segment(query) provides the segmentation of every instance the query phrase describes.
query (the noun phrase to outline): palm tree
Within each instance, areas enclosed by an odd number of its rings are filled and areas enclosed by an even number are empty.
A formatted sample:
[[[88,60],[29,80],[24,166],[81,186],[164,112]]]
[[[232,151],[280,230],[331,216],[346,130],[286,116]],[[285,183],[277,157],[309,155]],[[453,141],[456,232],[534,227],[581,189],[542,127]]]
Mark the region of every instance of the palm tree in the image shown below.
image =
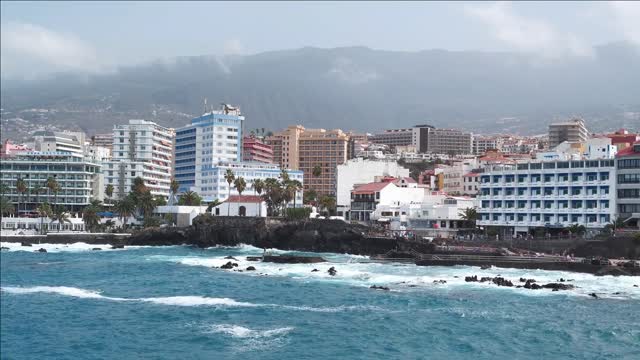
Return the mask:
[[[179,205],[193,206],[200,205],[202,201],[202,198],[196,192],[192,191],[188,190],[190,191],[185,191],[180,197],[179,201]]]
[[[317,193],[315,189],[309,189],[303,193],[303,203],[305,204],[309,204],[316,205],[317,195]]]
[[[4,216],[6,214],[10,214],[14,213],[15,209],[13,205],[9,199],[3,196],[0,196],[0,218]]]
[[[8,190],[9,192],[9,186],[4,183],[0,183],[0,196],[4,196],[4,195]]]
[[[57,207],[57,194],[60,189],[60,187],[57,181],[54,177],[48,177],[46,181],[46,186],[48,190],[47,198],[50,200],[50,193],[53,191],[55,194],[55,199],[53,205],[55,207]]]
[[[288,173],[285,169],[281,169],[280,176],[282,182],[285,183],[289,181],[290,179],[290,177]]]
[[[136,196],[136,202],[137,206],[140,210],[140,212],[144,218],[148,218],[150,214],[152,214],[156,206],[156,202],[153,196],[149,190],[148,190]]]
[[[334,196],[326,195],[321,197],[319,201],[321,206],[328,211],[329,214],[332,214],[333,210],[334,209],[336,204],[336,200]]]
[[[53,212],[52,216],[51,217],[51,223],[57,222],[57,231],[59,232],[61,228],[63,223],[65,222],[72,223],[69,219],[69,215],[65,210],[60,208],[56,208]]]
[[[24,179],[20,178],[18,178],[16,182],[16,190],[19,194],[17,207],[18,217],[20,216],[20,204],[22,201],[24,197],[25,192],[27,192],[28,188],[27,184]],[[25,209],[26,211],[26,206]]]
[[[83,220],[87,229],[91,231],[97,228],[100,222],[100,217],[97,213],[101,210],[97,204],[90,204],[84,208],[83,213]]]
[[[178,192],[180,185],[179,183],[174,177],[171,181],[170,185],[170,189],[173,195],[174,193],[174,195]]]
[[[36,210],[37,213],[40,218],[40,232],[44,234],[44,229],[43,225],[45,216],[46,217],[51,217],[53,211],[51,207],[48,202],[43,202],[45,203],[40,204]]]
[[[265,185],[263,180],[258,178],[253,180],[253,184],[254,194],[256,194],[259,196],[261,196],[263,190]],[[258,213],[260,217],[261,215],[261,203],[258,203]]]
[[[312,170],[312,175],[317,178],[318,177],[320,177],[322,173],[322,168],[320,164],[318,164],[314,166]]]
[[[113,208],[118,212],[119,216],[123,223],[123,227],[126,227],[128,218],[134,213],[136,209],[136,205],[134,201],[131,197],[128,196],[123,199],[116,202]]]
[[[246,188],[246,182],[244,178],[242,177],[237,177],[234,182],[234,186],[240,195],[242,195],[242,193]]]
[[[133,182],[131,190],[137,195],[144,193],[147,189],[143,179],[140,177],[136,177]]]
[[[110,204],[111,204],[111,199],[113,195],[114,188],[112,184],[108,184],[105,189],[105,194],[107,197],[107,203]]]
[[[235,176],[232,170],[231,169],[227,169],[225,174],[224,177],[226,181],[228,184],[228,197],[230,197],[231,185],[234,181],[235,180]],[[227,200],[228,206],[228,217],[230,214],[230,204]]]
[[[471,228],[475,228],[476,221],[478,216],[477,213],[476,209],[471,207],[460,211],[458,215],[459,215],[461,219],[465,221],[466,227]]]
[[[581,235],[585,233],[586,232],[586,228],[582,225],[580,225],[576,223],[572,224],[567,228],[571,235],[572,234]]]
[[[36,185],[31,189],[31,193],[34,194],[35,194],[35,202],[37,206],[39,203],[39,194],[43,192],[44,190],[44,188],[38,185]]]
[[[296,198],[297,192],[302,190],[303,187],[301,182],[297,180],[290,180],[286,185],[287,192],[288,192],[292,193],[293,203],[293,208],[296,208]]]

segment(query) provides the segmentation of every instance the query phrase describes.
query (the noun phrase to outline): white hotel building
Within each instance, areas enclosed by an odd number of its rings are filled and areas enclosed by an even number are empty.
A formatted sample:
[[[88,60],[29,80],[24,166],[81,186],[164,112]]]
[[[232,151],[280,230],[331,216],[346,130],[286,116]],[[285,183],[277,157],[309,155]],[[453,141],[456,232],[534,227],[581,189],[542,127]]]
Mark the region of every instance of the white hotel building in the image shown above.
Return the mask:
[[[140,177],[144,180],[146,187],[150,190],[152,195],[168,198],[173,166],[173,145],[175,134],[173,129],[164,127],[150,121],[140,120],[129,120],[129,125],[114,125],[113,136],[112,160],[107,162],[103,169],[105,176],[105,186],[111,184],[114,188],[114,199],[121,199],[128,194],[135,178]]]
[[[521,163],[513,165],[502,165],[487,169],[480,177],[478,199],[480,203],[478,226],[505,227],[514,233],[525,233],[534,228],[564,228],[574,224],[582,225],[589,229],[600,229],[613,220],[615,213],[615,168],[613,159],[583,160]]]

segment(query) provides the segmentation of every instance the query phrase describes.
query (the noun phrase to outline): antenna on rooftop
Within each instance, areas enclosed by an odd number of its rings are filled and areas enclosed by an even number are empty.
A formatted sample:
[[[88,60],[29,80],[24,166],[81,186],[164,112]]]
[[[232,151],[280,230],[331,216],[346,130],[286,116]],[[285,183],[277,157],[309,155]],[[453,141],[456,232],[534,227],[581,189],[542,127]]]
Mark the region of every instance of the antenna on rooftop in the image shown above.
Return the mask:
[[[208,112],[207,111],[207,98],[204,98],[204,113]]]

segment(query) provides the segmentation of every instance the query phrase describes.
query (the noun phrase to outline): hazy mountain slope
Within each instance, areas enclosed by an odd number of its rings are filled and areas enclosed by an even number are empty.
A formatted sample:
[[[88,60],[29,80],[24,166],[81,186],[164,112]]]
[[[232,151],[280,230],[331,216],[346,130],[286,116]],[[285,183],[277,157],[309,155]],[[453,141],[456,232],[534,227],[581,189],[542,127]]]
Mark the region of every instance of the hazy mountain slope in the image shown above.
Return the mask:
[[[263,127],[279,129],[295,122],[314,127],[374,130],[389,127],[428,123],[438,126],[464,127],[477,131],[543,131],[552,118],[576,114],[583,115],[594,129],[637,125],[635,115],[622,112],[640,112],[640,51],[627,44],[612,44],[597,48],[595,57],[547,61],[521,54],[508,53],[431,51],[413,52],[390,52],[358,47],[330,49],[307,48],[222,58],[211,56],[181,57],[170,63],[162,62],[118,69],[116,73],[97,76],[60,75],[46,81],[26,83],[3,82],[2,105],[4,109],[17,110],[27,107],[42,107],[62,109],[55,121],[76,123],[87,131],[109,129],[112,124],[135,114],[141,117],[153,118],[166,125],[179,126],[187,121],[188,116],[174,113],[199,114],[202,110],[204,97],[212,104],[226,102],[239,105],[247,117],[247,128]],[[518,117],[504,122],[496,129],[496,120],[505,117]]]

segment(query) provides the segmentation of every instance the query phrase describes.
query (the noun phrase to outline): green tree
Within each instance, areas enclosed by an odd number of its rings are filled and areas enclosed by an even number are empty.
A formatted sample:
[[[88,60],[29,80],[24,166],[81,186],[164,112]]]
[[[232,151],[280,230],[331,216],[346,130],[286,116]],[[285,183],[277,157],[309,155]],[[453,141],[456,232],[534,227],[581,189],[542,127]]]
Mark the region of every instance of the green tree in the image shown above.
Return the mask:
[[[170,189],[173,195],[177,194],[178,191],[180,186],[179,182],[174,178],[172,180],[171,178]]]
[[[242,195],[242,191],[243,193],[246,188],[246,184],[247,186],[245,179],[242,177],[237,177],[234,182],[234,186],[240,195]]]
[[[39,195],[45,191],[46,190],[42,187],[38,185],[36,185],[31,189],[31,193],[35,195],[35,200],[36,206],[38,206],[40,202],[39,199]]]
[[[57,207],[53,212],[51,217],[51,221],[50,224],[57,223],[56,225],[58,233],[60,231],[62,226],[64,222],[70,223],[69,214],[63,208]]]
[[[123,223],[123,227],[126,228],[128,219],[136,210],[136,206],[135,202],[133,198],[129,196],[125,197],[125,198],[118,201],[114,204],[114,210],[118,212],[119,217]]]
[[[23,202],[24,198],[24,194],[28,191],[28,187],[26,182],[23,178],[18,178],[16,182],[16,191],[17,191],[19,195],[18,199],[17,208],[18,216],[20,216],[20,204]],[[26,203],[25,205],[25,211],[26,209]]]
[[[263,196],[268,206],[271,210],[273,215],[277,215],[279,212],[280,205],[283,201],[283,189],[281,183],[277,179],[273,178],[268,178],[264,180],[264,189],[265,193]]]
[[[111,204],[111,199],[113,195],[114,188],[112,184],[108,184],[105,189],[105,194],[107,197],[107,203],[110,204]]]
[[[582,235],[586,233],[586,228],[582,225],[575,223],[576,224],[572,224],[567,228],[570,233],[574,235]]]
[[[6,216],[4,215],[9,215],[15,213],[15,209],[13,205],[9,199],[3,196],[0,196],[0,218]]]
[[[235,176],[232,170],[231,169],[227,169],[225,174],[224,177],[226,181],[228,184],[228,197],[230,197],[231,185],[234,181],[235,180]],[[228,202],[227,201],[228,205],[228,217],[230,214],[230,203]]]
[[[321,207],[324,209],[331,215],[334,213],[336,205],[336,198],[330,195],[325,195],[320,198],[319,202]]]
[[[48,190],[48,195],[47,197],[49,201],[50,199],[51,192],[55,193],[54,194],[54,198],[53,207],[57,207],[57,195],[60,190],[60,187],[55,177],[48,177],[46,181],[46,186]]]
[[[150,217],[155,209],[156,205],[156,200],[148,189],[135,197],[137,206],[139,210],[139,214],[140,214],[145,218]]]
[[[297,180],[291,180],[286,183],[285,188],[286,186],[286,192],[290,194],[293,199],[293,207],[296,208],[296,198],[297,192],[302,191],[303,187],[301,182]]]
[[[320,164],[318,164],[314,166],[312,170],[312,175],[317,178],[318,177],[320,177],[322,173],[322,168]]]
[[[156,207],[161,206],[165,206],[167,205],[167,201],[166,200],[163,196],[156,196],[154,197],[155,205]]]
[[[198,193],[189,190],[182,193],[179,199],[178,203],[179,205],[194,206],[198,206],[202,203],[202,199]]]
[[[475,228],[477,219],[478,217],[476,209],[470,207],[460,211],[458,215],[459,215],[461,219],[465,221],[465,227],[470,228]]]
[[[97,229],[100,223],[100,216],[97,214],[102,210],[98,205],[94,203],[87,206],[83,209],[83,220],[87,229],[90,231]]]
[[[263,180],[258,178],[253,180],[253,184],[254,194],[261,196],[262,193],[265,185]],[[257,203],[258,211],[258,215],[261,216],[261,203]]]
[[[37,212],[39,217],[40,217],[40,231],[43,235],[44,231],[44,218],[46,217],[50,218],[51,217],[53,213],[53,209],[51,207],[48,202],[44,202],[37,207],[36,212]]]
[[[132,192],[136,195],[140,195],[146,192],[147,188],[145,184],[143,179],[140,177],[135,177],[131,189]]]
[[[317,200],[317,193],[315,189],[310,189],[306,191],[305,191],[303,195],[303,203],[306,204],[315,204]]]

